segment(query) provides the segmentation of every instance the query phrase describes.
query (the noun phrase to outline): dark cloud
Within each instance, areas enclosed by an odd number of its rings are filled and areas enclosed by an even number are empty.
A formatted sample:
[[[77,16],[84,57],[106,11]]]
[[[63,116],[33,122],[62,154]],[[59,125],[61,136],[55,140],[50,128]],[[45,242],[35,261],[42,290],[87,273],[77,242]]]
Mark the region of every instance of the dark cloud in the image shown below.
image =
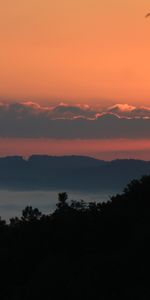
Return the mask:
[[[96,111],[91,109],[90,107],[86,105],[84,106],[76,105],[78,106],[73,106],[67,105],[62,103],[62,104],[59,105],[55,107],[51,110],[50,109],[49,115],[50,117],[55,119],[62,118],[74,118],[78,117],[93,118],[95,117]]]
[[[99,110],[92,109],[87,106],[69,106],[62,104],[55,107],[44,107],[31,102],[25,103],[0,104],[0,137],[39,138],[74,139],[84,139],[123,138],[150,138],[150,129],[149,108],[137,108],[126,105],[126,106],[117,105],[107,109],[107,113],[103,113]]]

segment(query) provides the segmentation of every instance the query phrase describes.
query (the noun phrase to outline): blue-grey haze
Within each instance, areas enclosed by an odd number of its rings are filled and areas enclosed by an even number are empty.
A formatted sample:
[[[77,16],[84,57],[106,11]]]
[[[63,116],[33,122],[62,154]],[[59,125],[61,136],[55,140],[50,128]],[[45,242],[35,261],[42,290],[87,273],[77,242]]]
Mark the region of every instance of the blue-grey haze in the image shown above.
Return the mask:
[[[43,213],[48,214],[54,210],[55,209],[58,197],[58,191],[14,191],[0,190],[0,216],[4,219],[9,220],[9,218],[17,216],[20,217],[22,211],[25,207],[30,205],[35,208],[36,207],[38,207]],[[68,191],[69,200],[79,200],[81,199],[86,201],[87,202],[94,201],[98,202],[97,201],[101,202],[109,200],[109,196],[114,192],[108,192],[94,193],[96,194],[90,193],[76,192],[70,191],[69,193]]]

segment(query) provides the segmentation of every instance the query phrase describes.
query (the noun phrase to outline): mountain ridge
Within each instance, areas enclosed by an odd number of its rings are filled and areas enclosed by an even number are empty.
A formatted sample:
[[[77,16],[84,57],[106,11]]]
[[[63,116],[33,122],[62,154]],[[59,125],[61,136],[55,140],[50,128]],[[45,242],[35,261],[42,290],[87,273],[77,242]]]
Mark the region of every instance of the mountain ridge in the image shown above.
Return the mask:
[[[86,156],[69,155],[63,156],[35,155],[31,155],[27,160],[21,156],[12,156],[0,157],[0,189],[14,189],[37,190],[35,189],[44,190],[67,190],[88,191],[120,190],[131,180],[140,178],[141,176],[150,174],[150,161],[131,159],[118,159],[110,161],[106,161]]]

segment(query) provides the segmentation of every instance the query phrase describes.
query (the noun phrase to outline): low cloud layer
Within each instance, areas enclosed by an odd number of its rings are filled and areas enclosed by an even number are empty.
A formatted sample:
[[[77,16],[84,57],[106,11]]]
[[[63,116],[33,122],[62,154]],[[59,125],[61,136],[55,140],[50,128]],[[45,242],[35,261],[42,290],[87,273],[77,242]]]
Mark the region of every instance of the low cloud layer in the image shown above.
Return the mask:
[[[126,104],[117,104],[113,106],[108,108],[107,111],[113,113],[114,113],[121,117],[138,118],[150,118],[150,107],[145,107],[143,106],[137,107]]]
[[[69,105],[62,103],[56,106],[44,106],[31,102],[22,103],[0,104],[0,137],[17,138],[43,138],[66,139],[90,139],[119,138],[150,138],[150,107],[137,107],[126,104],[117,104],[102,110],[101,108],[93,108],[86,105]]]

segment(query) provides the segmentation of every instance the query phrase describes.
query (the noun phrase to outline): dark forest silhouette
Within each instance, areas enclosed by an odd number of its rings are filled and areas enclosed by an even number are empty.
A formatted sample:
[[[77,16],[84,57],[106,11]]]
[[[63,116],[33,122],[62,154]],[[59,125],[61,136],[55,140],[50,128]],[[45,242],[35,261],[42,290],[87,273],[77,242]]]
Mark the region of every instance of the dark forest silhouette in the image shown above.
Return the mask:
[[[80,299],[107,299],[150,299],[149,271],[150,267],[150,176],[145,176],[138,180],[134,180],[127,185],[122,194],[113,195],[107,203],[96,203],[92,202],[87,204],[83,200],[79,201],[70,201],[66,192],[58,194],[58,202],[55,211],[48,215],[43,215],[37,208],[27,207],[22,211],[22,216],[10,219],[10,223],[6,224],[4,220],[0,219],[0,268],[1,272],[0,291],[0,298],[16,300],[23,299]]]

